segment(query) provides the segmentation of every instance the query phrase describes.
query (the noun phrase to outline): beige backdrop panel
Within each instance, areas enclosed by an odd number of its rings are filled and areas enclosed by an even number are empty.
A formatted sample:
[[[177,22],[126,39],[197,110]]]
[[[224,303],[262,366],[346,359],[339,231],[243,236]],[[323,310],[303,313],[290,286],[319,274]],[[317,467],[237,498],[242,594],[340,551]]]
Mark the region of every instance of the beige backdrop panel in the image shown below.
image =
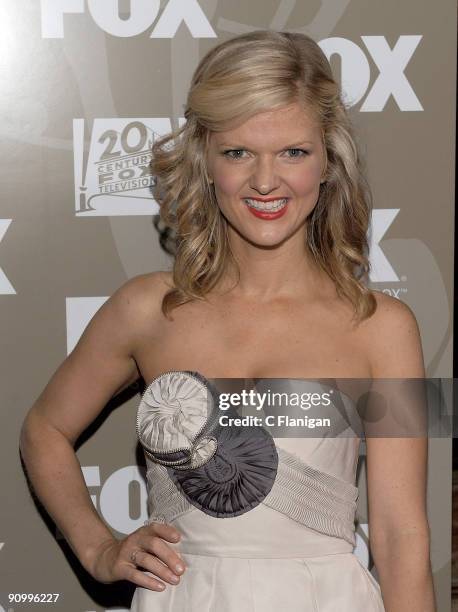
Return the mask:
[[[124,281],[137,274],[170,267],[170,259],[161,249],[152,220],[158,209],[149,196],[148,148],[152,139],[180,123],[190,76],[200,58],[212,46],[236,34],[258,28],[296,30],[311,34],[328,54],[338,79],[342,80],[368,163],[375,201],[371,241],[372,285],[410,304],[420,323],[428,377],[452,376],[453,216],[454,186],[456,2],[332,0],[313,1],[255,0],[244,2],[209,0],[143,1],[123,2],[11,0],[0,7],[2,86],[2,192],[0,227],[0,285],[2,316],[2,411],[0,415],[2,488],[2,534],[0,538],[0,609],[28,609],[8,601],[8,593],[61,593],[57,604],[41,604],[41,609],[85,611],[128,608],[133,589],[128,584],[98,585],[83,571],[47,516],[31,499],[21,467],[18,450],[19,429],[25,413],[75,343],[94,312]],[[118,537],[138,528],[146,517],[143,461],[135,439],[135,410],[140,398],[134,387],[108,405],[77,451],[94,505]],[[434,440],[430,444],[428,506],[432,535],[432,562],[440,612],[450,610],[451,440]],[[359,475],[358,556],[369,567],[364,455]],[[124,168],[110,167],[106,156],[115,153],[129,161]]]

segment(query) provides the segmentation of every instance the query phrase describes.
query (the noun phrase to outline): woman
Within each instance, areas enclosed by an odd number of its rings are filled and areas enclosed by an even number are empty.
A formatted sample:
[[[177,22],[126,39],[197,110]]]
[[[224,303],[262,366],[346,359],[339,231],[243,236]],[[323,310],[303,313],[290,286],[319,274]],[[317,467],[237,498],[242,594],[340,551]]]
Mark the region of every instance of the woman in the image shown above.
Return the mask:
[[[163,507],[164,517],[153,513],[146,525],[118,542],[93,509],[72,446],[112,396],[141,376],[148,384],[143,401],[164,372],[195,374],[194,384],[211,379],[403,378],[424,378],[421,343],[415,316],[404,303],[364,286],[369,268],[366,236],[370,218],[370,200],[347,115],[328,62],[316,43],[305,35],[259,30],[219,44],[205,56],[194,73],[185,110],[186,125],[153,145],[153,171],[162,219],[175,230],[177,250],[172,274],[161,272],[137,276],[123,285],[96,313],[72,353],[58,369],[24,421],[20,447],[34,488],[85,568],[101,583],[127,579],[138,585],[131,610],[216,610],[220,611],[275,610],[434,612],[435,606],[429,556],[429,533],[425,505],[427,442],[424,438],[367,438],[367,470],[371,549],[382,588],[353,555],[354,482],[359,438],[335,440],[281,439],[277,445],[278,474],[294,464],[291,488],[308,475],[308,485],[295,500],[295,513],[282,506],[282,495],[272,496],[278,481],[275,477],[255,504],[224,516],[189,503],[181,514],[155,490],[180,478],[178,469],[165,468],[149,454],[149,469],[155,471],[149,491]],[[317,505],[311,513],[302,512],[309,495],[318,491],[348,513],[340,522],[334,507],[328,509],[335,522],[322,520],[327,510]]]

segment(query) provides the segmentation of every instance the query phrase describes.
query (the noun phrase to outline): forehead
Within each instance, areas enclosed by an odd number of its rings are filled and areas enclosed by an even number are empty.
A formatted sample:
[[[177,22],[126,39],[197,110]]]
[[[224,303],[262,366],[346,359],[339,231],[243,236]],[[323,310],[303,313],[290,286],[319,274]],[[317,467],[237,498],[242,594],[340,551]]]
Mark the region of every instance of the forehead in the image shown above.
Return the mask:
[[[252,146],[256,143],[260,146],[272,145],[280,147],[284,144],[306,141],[313,142],[321,139],[321,128],[311,112],[307,112],[297,104],[274,110],[258,113],[237,127],[220,132],[213,132],[210,136],[210,142],[217,146],[221,144],[246,144]]]

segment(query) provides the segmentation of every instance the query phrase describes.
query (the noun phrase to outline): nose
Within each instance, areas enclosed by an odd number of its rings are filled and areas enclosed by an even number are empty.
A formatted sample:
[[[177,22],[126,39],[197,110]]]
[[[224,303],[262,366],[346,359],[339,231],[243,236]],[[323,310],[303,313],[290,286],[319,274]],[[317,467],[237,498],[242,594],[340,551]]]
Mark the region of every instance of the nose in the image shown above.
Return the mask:
[[[278,188],[280,184],[279,178],[276,174],[273,160],[266,158],[263,159],[259,158],[256,164],[250,179],[250,187],[263,195],[265,195]]]

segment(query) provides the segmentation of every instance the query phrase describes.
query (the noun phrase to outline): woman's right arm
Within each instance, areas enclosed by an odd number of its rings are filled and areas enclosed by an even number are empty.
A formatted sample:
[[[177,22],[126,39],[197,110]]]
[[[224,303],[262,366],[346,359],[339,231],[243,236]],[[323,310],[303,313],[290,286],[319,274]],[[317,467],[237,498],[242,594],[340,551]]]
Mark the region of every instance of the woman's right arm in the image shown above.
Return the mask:
[[[87,571],[99,581],[104,582],[126,579],[150,589],[162,590],[161,583],[138,569],[130,560],[130,555],[136,550],[142,551],[144,567],[171,583],[176,583],[172,576],[181,574],[175,569],[181,558],[163,541],[178,542],[179,532],[171,526],[155,524],[140,528],[122,541],[116,540],[93,506],[74,447],[76,441],[114,395],[137,379],[139,375],[134,357],[135,349],[151,319],[152,290],[161,284],[159,277],[150,274],[137,276],[125,283],[103,304],[90,321],[75,348],[55,372],[27,414],[21,429],[20,448],[29,479],[36,494]]]

